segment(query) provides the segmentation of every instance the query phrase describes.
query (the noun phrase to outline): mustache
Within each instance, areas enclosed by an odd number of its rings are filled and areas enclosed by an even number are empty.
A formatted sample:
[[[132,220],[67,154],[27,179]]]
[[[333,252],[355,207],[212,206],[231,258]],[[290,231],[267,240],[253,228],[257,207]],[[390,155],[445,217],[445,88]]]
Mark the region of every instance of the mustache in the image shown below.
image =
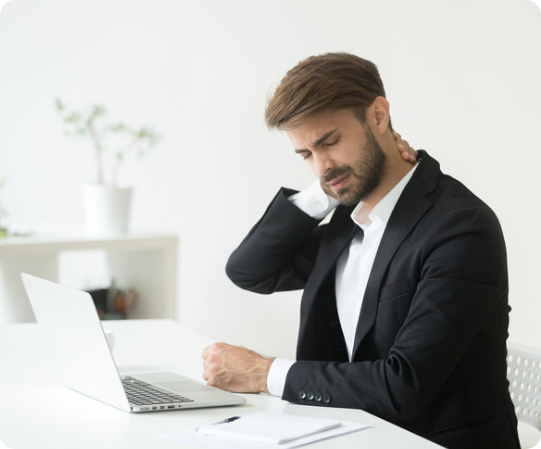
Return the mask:
[[[320,178],[320,182],[326,184],[327,184],[332,180],[347,174],[353,174],[353,170],[351,167],[347,166],[340,166],[342,167],[337,167],[333,168],[330,170]]]

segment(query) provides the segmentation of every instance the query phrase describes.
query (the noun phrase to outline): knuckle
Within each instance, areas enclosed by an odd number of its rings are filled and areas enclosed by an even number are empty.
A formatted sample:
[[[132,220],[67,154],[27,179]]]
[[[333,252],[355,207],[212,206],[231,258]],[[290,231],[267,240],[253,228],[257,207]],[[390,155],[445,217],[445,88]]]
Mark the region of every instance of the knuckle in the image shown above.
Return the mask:
[[[223,343],[219,342],[215,342],[209,346],[209,352],[211,356],[214,353],[223,349]]]

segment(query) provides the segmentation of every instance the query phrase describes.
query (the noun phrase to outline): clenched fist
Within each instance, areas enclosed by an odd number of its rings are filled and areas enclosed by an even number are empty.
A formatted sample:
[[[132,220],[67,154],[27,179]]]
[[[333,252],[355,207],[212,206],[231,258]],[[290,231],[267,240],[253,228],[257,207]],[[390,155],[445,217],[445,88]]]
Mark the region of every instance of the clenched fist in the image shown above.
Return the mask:
[[[267,385],[267,378],[269,370],[274,358],[264,357],[253,351],[242,347],[230,345],[225,343],[214,343],[205,349],[202,354],[203,362],[203,377],[207,382],[207,384],[224,390],[241,393],[251,393],[268,392]]]

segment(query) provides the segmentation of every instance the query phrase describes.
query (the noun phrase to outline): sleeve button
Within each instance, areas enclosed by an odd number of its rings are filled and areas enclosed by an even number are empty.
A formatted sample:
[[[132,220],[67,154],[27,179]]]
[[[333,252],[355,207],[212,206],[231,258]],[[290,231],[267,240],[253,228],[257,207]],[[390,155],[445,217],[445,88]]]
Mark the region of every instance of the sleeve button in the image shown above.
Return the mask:
[[[307,399],[311,401],[314,400],[314,393],[310,391],[307,394]]]
[[[331,397],[330,395],[325,393],[322,398],[324,403],[329,404],[331,401]]]
[[[304,400],[305,399],[307,395],[306,396],[306,391],[302,390],[300,390],[298,394],[299,398],[302,400]]]
[[[315,395],[315,399],[317,402],[321,402],[322,400],[322,394],[318,392],[316,392]]]

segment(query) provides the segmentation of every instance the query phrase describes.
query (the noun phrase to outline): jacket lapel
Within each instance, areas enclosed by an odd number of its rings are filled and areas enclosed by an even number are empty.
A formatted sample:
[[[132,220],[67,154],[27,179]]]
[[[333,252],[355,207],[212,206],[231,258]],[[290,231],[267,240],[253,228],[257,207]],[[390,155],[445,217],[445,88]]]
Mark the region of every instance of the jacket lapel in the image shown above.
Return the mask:
[[[308,323],[316,299],[319,291],[335,266],[337,259],[358,232],[363,232],[360,228],[354,224],[350,217],[353,207],[339,206],[335,211],[333,216],[326,230],[319,247],[316,263],[310,277],[310,281],[306,284],[303,295],[303,300],[301,304],[300,336],[303,332]]]
[[[435,189],[439,170],[439,164],[424,152],[420,151],[422,158],[415,172],[398,201],[387,225],[376,255],[364,296],[356,332],[353,353],[354,357],[361,342],[374,324],[377,312],[380,290],[383,278],[392,259],[398,249],[413,229],[419,220],[431,206],[432,202],[427,198],[427,194]]]
[[[362,231],[351,219],[351,213],[355,207],[349,207],[339,206],[336,210],[323,239],[320,244],[319,253],[322,257],[318,257],[313,278],[322,281],[326,278],[334,267],[338,258],[349,244],[353,238],[357,233]]]

